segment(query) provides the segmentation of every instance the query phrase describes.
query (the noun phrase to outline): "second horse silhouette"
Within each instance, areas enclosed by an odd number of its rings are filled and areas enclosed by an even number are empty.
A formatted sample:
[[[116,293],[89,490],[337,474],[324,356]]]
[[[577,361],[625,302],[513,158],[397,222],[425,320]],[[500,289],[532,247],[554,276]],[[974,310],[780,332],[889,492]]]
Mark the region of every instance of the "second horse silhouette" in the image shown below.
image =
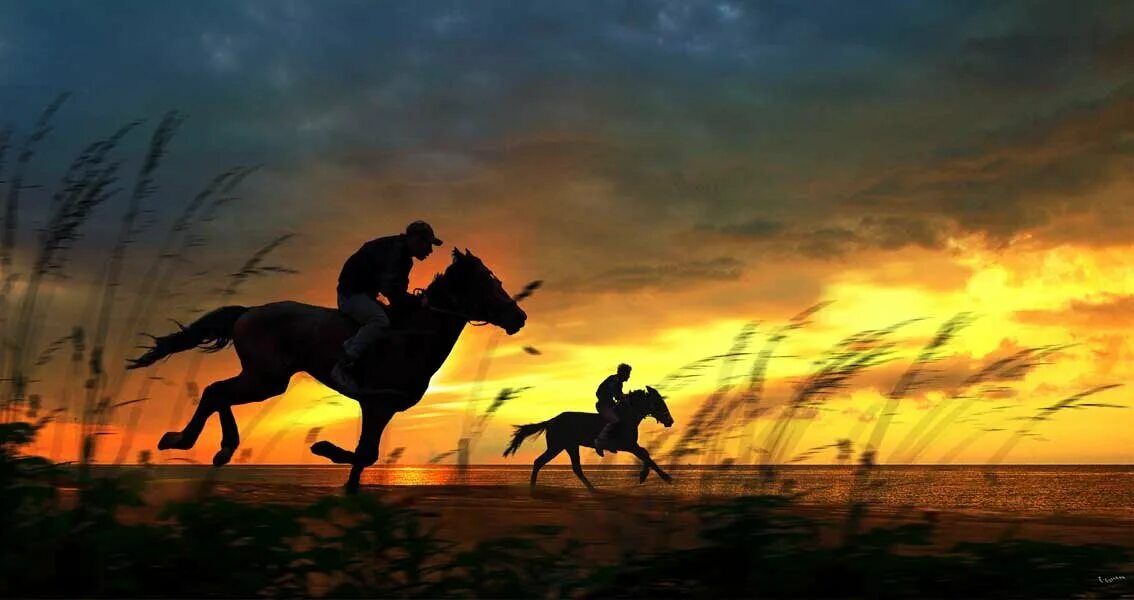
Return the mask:
[[[566,450],[571,460],[573,471],[590,491],[595,489],[583,472],[580,463],[579,446],[594,448],[595,439],[606,422],[598,413],[564,412],[544,422],[517,426],[510,444],[504,452],[504,457],[515,453],[527,437],[546,432],[547,450],[535,460],[529,484],[534,488],[540,469],[548,462]],[[652,459],[648,451],[637,443],[638,426],[645,417],[652,417],[667,428],[673,425],[673,419],[663,398],[654,388],[647,386],[646,390],[634,390],[614,409],[619,412],[620,423],[610,436],[606,446],[607,451],[628,451],[643,462],[638,482],[644,482],[651,468],[666,482],[671,482],[671,476],[660,468]]]

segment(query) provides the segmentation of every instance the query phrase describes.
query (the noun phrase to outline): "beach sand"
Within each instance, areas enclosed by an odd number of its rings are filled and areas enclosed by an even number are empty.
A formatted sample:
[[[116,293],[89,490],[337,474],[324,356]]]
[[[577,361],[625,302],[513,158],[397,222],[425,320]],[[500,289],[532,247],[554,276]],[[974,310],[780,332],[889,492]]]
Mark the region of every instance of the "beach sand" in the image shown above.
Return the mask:
[[[699,521],[691,506],[714,499],[601,492],[590,494],[583,489],[542,488],[532,492],[525,486],[424,485],[420,486],[363,486],[361,493],[379,496],[383,501],[422,512],[426,522],[437,527],[439,536],[464,546],[499,537],[521,535],[534,526],[562,526],[564,535],[586,543],[588,557],[598,560],[613,559],[627,552],[646,552],[695,546],[698,542]],[[1019,517],[1010,515],[947,512],[871,507],[862,522],[866,528],[932,521],[938,526],[933,545],[922,551],[942,551],[961,541],[993,541],[1008,537],[1077,544],[1098,543],[1134,546],[1134,523],[1110,518],[1072,515]],[[120,517],[127,522],[157,520],[161,505],[170,500],[189,500],[211,494],[241,502],[307,505],[331,495],[342,495],[340,488],[254,483],[213,483],[197,480],[166,480],[151,482],[145,494],[146,506],[123,508]],[[838,541],[848,511],[845,506],[794,504],[789,512],[824,522],[823,539]]]

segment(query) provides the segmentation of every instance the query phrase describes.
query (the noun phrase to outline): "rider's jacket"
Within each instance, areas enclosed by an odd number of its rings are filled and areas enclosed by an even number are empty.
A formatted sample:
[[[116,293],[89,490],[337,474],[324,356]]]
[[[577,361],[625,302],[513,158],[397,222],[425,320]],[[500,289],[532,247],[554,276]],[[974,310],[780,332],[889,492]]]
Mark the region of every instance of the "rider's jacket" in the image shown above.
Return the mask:
[[[398,304],[412,297],[407,291],[409,283],[409,274],[412,267],[412,259],[406,246],[406,236],[401,234],[374,239],[365,243],[345,262],[339,277],[337,291],[342,295],[364,294],[370,297],[376,297],[381,292],[391,303]]]
[[[620,401],[624,399],[624,394],[622,390],[623,380],[616,374],[608,376],[596,389],[596,396],[598,399],[597,406],[602,406],[613,407],[616,401]]]

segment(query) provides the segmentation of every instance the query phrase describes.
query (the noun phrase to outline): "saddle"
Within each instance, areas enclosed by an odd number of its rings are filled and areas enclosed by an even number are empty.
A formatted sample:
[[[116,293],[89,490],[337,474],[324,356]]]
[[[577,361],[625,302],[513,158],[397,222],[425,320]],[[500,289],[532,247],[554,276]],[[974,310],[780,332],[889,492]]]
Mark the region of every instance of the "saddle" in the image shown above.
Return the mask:
[[[384,334],[373,342],[358,360],[354,376],[361,389],[414,386],[416,370],[408,367],[420,361],[427,348],[425,336],[429,331],[414,327],[412,316],[415,311],[404,311],[389,310],[391,324]],[[336,309],[330,327],[337,332],[335,336],[338,347],[362,326],[343,311]]]

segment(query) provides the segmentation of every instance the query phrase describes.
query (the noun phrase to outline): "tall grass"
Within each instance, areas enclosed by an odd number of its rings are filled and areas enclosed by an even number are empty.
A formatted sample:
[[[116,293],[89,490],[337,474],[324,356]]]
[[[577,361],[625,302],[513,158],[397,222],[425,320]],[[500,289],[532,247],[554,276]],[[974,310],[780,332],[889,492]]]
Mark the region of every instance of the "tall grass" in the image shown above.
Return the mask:
[[[106,353],[106,343],[118,290],[121,284],[121,275],[128,248],[143,231],[138,222],[146,200],[154,195],[154,176],[168,150],[168,146],[184,118],[177,111],[168,111],[153,131],[148,149],[139,169],[120,224],[120,229],[106,264],[98,313],[91,340],[92,364],[90,389],[88,393],[95,397],[102,397],[106,386],[106,371],[95,361],[102,361]],[[125,404],[112,403],[112,400],[107,402],[100,417],[101,424],[108,422],[116,408]],[[138,406],[145,398],[129,402]],[[127,426],[126,431],[131,432],[134,428]],[[136,427],[136,418],[132,421]]]
[[[68,169],[53,198],[52,211],[41,233],[28,281],[21,300],[9,369],[11,384],[9,399],[17,400],[22,397],[28,371],[26,356],[28,349],[35,344],[34,319],[41,282],[48,276],[62,276],[66,267],[67,257],[66,252],[81,235],[82,229],[98,207],[122,190],[111,186],[117,183],[120,162],[110,160],[110,156],[125,136],[137,126],[137,121],[122,126],[109,137],[91,144],[81,152]],[[95,438],[89,434],[84,436],[82,456],[89,456]],[[91,363],[92,376],[102,369],[99,354],[92,352]],[[83,418],[86,423],[88,411],[95,407],[92,387],[86,403]]]
[[[615,504],[609,528],[630,533],[591,541],[561,526],[538,525],[514,529],[505,537],[446,539],[428,519],[437,515],[387,503],[369,495],[285,503],[239,501],[205,492],[201,498],[159,506],[161,519],[126,523],[121,514],[146,505],[147,475],[142,471],[92,480],[68,493],[74,482],[68,469],[20,451],[31,443],[42,423],[0,424],[0,537],[0,595],[14,597],[173,597],[624,598],[891,598],[1118,597],[1128,589],[1125,580],[1110,578],[1128,565],[1133,555],[1128,547],[1093,543],[1051,543],[1020,538],[1013,530],[990,541],[967,541],[950,531],[953,540],[934,548],[946,526],[930,514],[906,523],[883,524],[836,541],[825,535],[837,522],[826,516],[816,518],[799,514],[790,498],[758,496],[695,504],[675,503],[659,511],[646,504]],[[651,548],[641,535],[616,556],[591,556],[606,541],[628,540],[634,532],[668,529],[674,521],[684,522],[689,542],[678,545],[666,539]],[[585,502],[570,510],[592,510]],[[690,519],[675,519],[678,510]]]
[[[0,371],[9,375],[9,382],[12,388],[18,388],[23,384],[11,378],[12,370],[7,367],[9,358],[8,353],[13,336],[9,326],[9,303],[17,277],[13,269],[13,257],[19,229],[19,209],[22,192],[28,187],[25,183],[28,168],[37,151],[37,146],[53,131],[52,120],[71,94],[61,92],[42,112],[21,147],[16,159],[11,177],[7,181],[3,219],[3,228],[0,234],[0,341]],[[8,421],[10,404],[17,389],[12,389],[4,398],[4,420]],[[5,126],[3,149],[6,156],[12,129]]]
[[[941,359],[941,353],[960,332],[972,322],[973,314],[964,312],[956,315],[945,322],[922,349],[918,356],[901,376],[887,395],[875,426],[865,446],[867,448],[879,449],[889,425],[900,401],[921,384],[919,380],[930,366]],[[851,435],[850,440],[857,440],[858,435]]]
[[[151,319],[157,308],[155,303],[169,294],[169,285],[177,273],[179,266],[190,262],[189,252],[191,248],[198,247],[203,239],[195,230],[204,222],[201,213],[204,207],[216,205],[224,199],[226,204],[235,199],[230,193],[254,170],[235,167],[224,171],[214,176],[205,187],[191,198],[172,222],[165,234],[157,252],[152,258],[139,283],[139,288],[126,314],[126,318],[115,346],[125,353],[131,345],[138,332],[147,330]],[[123,384],[132,371],[126,371],[121,376]]]
[[[194,233],[194,227],[204,222],[198,212],[203,208],[230,203],[237,198],[230,193],[256,168],[238,168],[218,175],[206,188],[193,199],[174,222],[166,236],[162,254],[151,263],[151,270],[158,274],[150,291],[153,297],[144,299],[145,289],[142,295],[141,306],[152,306],[157,298],[167,297],[170,283],[188,258],[191,249],[202,242],[203,237]],[[275,239],[265,247],[257,250],[242,266],[240,270],[230,276],[225,288],[221,293],[211,292],[199,293],[197,301],[208,301],[209,296],[229,297],[235,295],[243,281],[252,276],[270,273],[296,273],[295,269],[260,264],[270,253],[291,238],[293,234],[286,234]],[[195,377],[202,356],[196,355],[192,359],[185,381],[187,391],[196,386]],[[129,321],[144,327],[149,325],[151,311],[146,311],[145,316],[129,315]],[[119,458],[128,455],[134,436],[129,435],[124,437],[119,453]],[[142,380],[138,395],[145,398],[149,395],[153,379]],[[128,375],[123,374],[114,390],[119,394],[128,380]],[[180,243],[173,255],[166,255],[165,250],[179,237]],[[130,419],[135,419],[142,406],[136,406]],[[183,399],[191,399],[197,395],[191,392]],[[174,408],[173,414],[176,419],[180,409]],[[164,258],[168,258],[164,267],[162,262]],[[219,188],[220,195],[214,197]],[[174,406],[182,404],[180,400]]]
[[[714,392],[701,404],[685,426],[682,433],[668,454],[670,464],[675,464],[684,457],[699,454],[704,451],[706,445],[717,431],[711,418],[733,386],[731,380],[732,372],[739,358],[746,355],[745,349],[756,330],[756,323],[750,322],[744,325],[734,337],[729,349],[722,357]]]
[[[899,457],[900,462],[912,463],[954,422],[981,396],[980,388],[989,382],[1021,377],[1026,372],[1043,363],[1051,356],[1067,346],[1054,345],[1036,348],[1025,348],[1007,357],[990,362],[974,373],[966,377],[951,395],[930,410],[903,439],[893,453]],[[952,409],[945,413],[946,406]]]
[[[283,273],[298,273],[295,269],[284,266],[264,264],[271,254],[294,237],[294,234],[289,233],[278,236],[265,245],[259,248],[241,264],[236,271],[231,272],[222,288],[212,290],[209,294],[219,302],[237,294],[240,287],[249,280],[254,277]],[[202,354],[195,354],[190,358],[183,379],[186,384],[186,393],[172,403],[168,430],[174,430],[176,426],[183,418],[186,407],[195,404],[199,397],[196,391],[199,387],[196,380],[203,358]],[[205,302],[213,301],[206,297]]]
[[[782,462],[790,453],[810,418],[799,419],[802,423],[797,422],[797,416],[806,409],[812,409],[820,405],[834,393],[845,388],[849,380],[866,370],[894,360],[894,350],[897,344],[890,339],[894,333],[915,320],[905,320],[882,329],[861,331],[846,337],[813,361],[813,371],[798,384],[789,402],[781,409],[779,418],[764,443],[765,451],[764,466],[770,466]]]

